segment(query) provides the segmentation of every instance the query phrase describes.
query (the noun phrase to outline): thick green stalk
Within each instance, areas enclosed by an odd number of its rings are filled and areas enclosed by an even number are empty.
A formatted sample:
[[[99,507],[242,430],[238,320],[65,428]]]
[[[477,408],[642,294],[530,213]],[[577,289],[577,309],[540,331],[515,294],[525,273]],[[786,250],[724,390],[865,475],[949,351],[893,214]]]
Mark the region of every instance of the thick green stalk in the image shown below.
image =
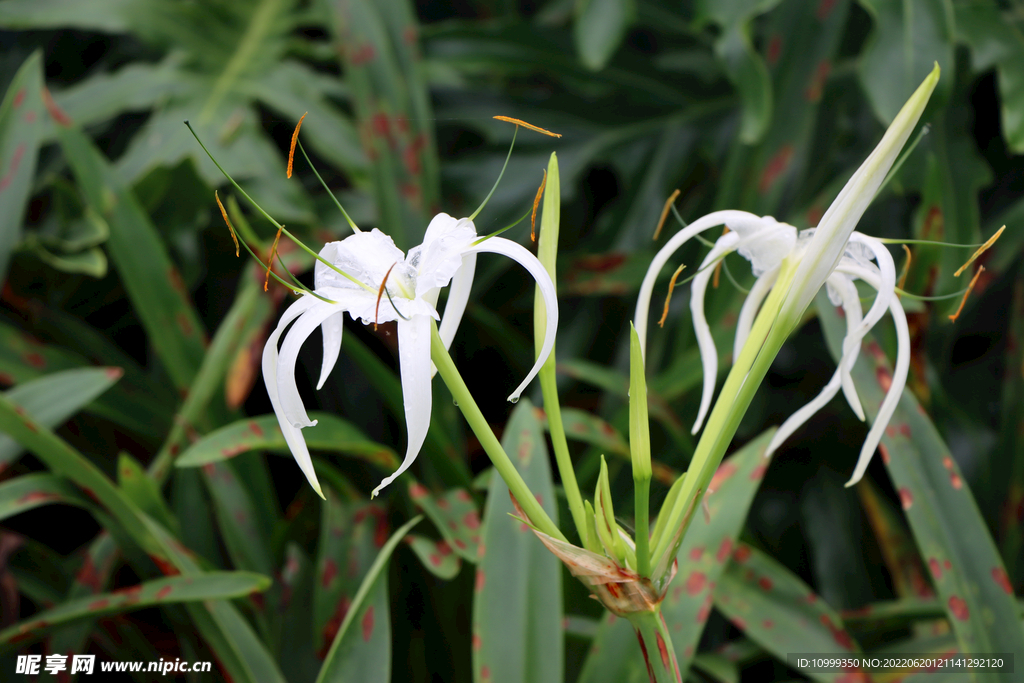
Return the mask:
[[[653,555],[655,567],[660,565],[660,559],[669,553],[669,559],[677,551],[696,509],[727,449],[743,416],[775,357],[793,327],[778,320],[777,315],[790,288],[796,265],[786,260],[783,264],[779,278],[757,316],[746,342],[728,376],[699,441],[679,495],[675,500],[662,534],[657,540]]]
[[[635,517],[635,534],[637,565],[637,571],[642,577],[649,578],[651,571],[649,544],[649,491],[652,474],[646,380],[644,364],[638,335],[631,323],[630,330],[630,381],[629,404],[629,431],[632,471],[634,483]]]
[[[659,611],[655,612],[637,612],[627,616],[636,631],[642,652],[648,669],[650,683],[680,683],[681,676],[669,631]]]
[[[581,542],[587,538],[586,514],[570,456],[560,409],[557,387],[555,352],[554,348],[538,374],[556,462],[571,514]],[[557,287],[555,267],[556,263],[560,217],[560,181],[556,154],[552,153],[548,164],[538,247],[538,258]],[[535,293],[534,324],[535,336],[535,353],[539,355],[546,329],[546,317],[543,297],[538,287]]]
[[[533,525],[542,532],[562,541],[566,540],[558,528],[548,516],[516,469],[486,421],[438,334],[436,324],[431,322],[431,358],[443,380],[449,389],[456,403],[496,469]]]

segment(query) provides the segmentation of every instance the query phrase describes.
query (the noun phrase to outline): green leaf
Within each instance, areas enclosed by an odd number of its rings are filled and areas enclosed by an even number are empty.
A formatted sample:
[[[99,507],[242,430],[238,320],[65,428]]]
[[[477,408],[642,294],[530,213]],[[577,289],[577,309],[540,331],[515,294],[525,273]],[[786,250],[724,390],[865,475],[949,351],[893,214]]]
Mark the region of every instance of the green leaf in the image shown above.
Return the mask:
[[[118,555],[118,548],[111,534],[105,531],[100,533],[83,553],[82,563],[64,597],[66,602],[85,596],[98,594],[109,583]],[[93,621],[87,619],[77,621],[58,628],[50,635],[49,645],[52,652],[80,652],[85,651],[87,640],[95,625]]]
[[[92,618],[121,613],[158,605],[242,597],[254,592],[260,592],[267,589],[271,583],[269,577],[246,572],[210,572],[206,573],[152,580],[112,593],[92,596],[71,600],[56,607],[36,614],[31,618],[0,632],[0,648],[35,639],[52,628],[77,619]]]
[[[117,469],[118,483],[122,491],[144,512],[168,528],[177,528],[177,521],[169,509],[158,486],[147,474],[144,468],[129,454],[122,451],[119,455]]]
[[[685,672],[690,665],[710,613],[712,593],[735,548],[750,506],[770,463],[763,454],[775,430],[768,430],[743,446],[738,452],[722,462],[710,484],[707,498],[707,515],[699,513],[691,524],[676,556],[678,572],[663,603],[662,614],[670,630],[681,672]]]
[[[275,415],[271,414],[238,421],[215,430],[197,441],[178,457],[175,464],[179,467],[194,467],[223,461],[253,450],[272,450],[286,454],[290,453]],[[351,423],[332,414],[314,411],[309,414],[318,424],[303,430],[303,435],[310,450],[320,450],[343,453],[363,460],[391,472],[400,465],[396,454],[389,448],[371,441]]]
[[[177,270],[171,262],[156,230],[134,196],[87,137],[78,129],[59,127],[58,134],[65,154],[75,173],[89,206],[107,221],[110,228],[108,250],[121,279],[157,353],[177,389],[188,389],[205,352],[205,333]]]
[[[478,549],[481,542],[480,518],[477,506],[471,494],[464,489],[452,489],[441,495],[433,495],[421,484],[415,482],[408,484],[410,498],[431,520],[440,532],[451,549],[463,559],[475,563],[478,559]]]
[[[62,478],[48,473],[34,473],[20,476],[0,483],[0,521],[40,506],[56,503],[88,508],[93,505],[74,486]]]
[[[313,627],[315,651],[322,656],[326,654],[334,641],[341,624],[362,581],[372,564],[375,556],[387,538],[387,522],[385,510],[373,503],[340,501],[329,485],[326,489],[327,501],[321,505],[321,522],[313,600]]]
[[[715,45],[715,53],[724,66],[729,78],[737,88],[743,105],[739,137],[742,142],[751,144],[760,140],[771,121],[773,102],[772,84],[765,62],[754,49],[749,35],[750,29],[749,24],[735,24],[727,27]]]
[[[993,67],[997,69],[1002,119],[1002,133],[1010,149],[1017,154],[1024,153],[1024,38],[1018,24],[996,4],[980,2],[959,2],[954,5],[958,38],[970,45],[973,69],[977,72],[983,72]]]
[[[951,92],[954,71],[953,16],[950,0],[861,0],[861,4],[872,16],[875,26],[860,57],[858,68],[858,75],[877,118],[885,125],[891,123],[900,109],[937,62],[944,73],[950,75],[940,81],[932,98],[932,102],[944,102]]]
[[[368,683],[389,683],[391,656],[390,649],[390,607],[388,603],[387,578],[386,567],[392,553],[407,532],[421,520],[422,516],[417,516],[398,529],[383,546],[364,578],[345,616],[315,683],[344,683],[350,681],[358,681]]]
[[[254,508],[255,504],[249,492],[240,480],[231,463],[211,463],[203,467],[205,481],[213,503],[222,538],[236,568],[272,574],[273,568],[268,549],[268,529],[262,525]]]
[[[37,52],[28,58],[15,75],[0,105],[0,283],[6,282],[7,270],[11,253],[21,236],[21,225],[34,180],[40,138],[45,117],[42,97],[43,83],[43,65],[41,52]]]
[[[879,447],[922,555],[932,570],[936,591],[947,608],[950,623],[964,654],[1024,651],[1024,635],[1008,576],[976,503],[947,447],[911,392],[905,390]],[[856,388],[869,419],[874,420],[883,397],[883,388],[891,383],[891,366],[876,342],[868,341],[852,373]],[[818,300],[819,316],[833,356],[838,357],[845,326],[822,295]],[[1012,680],[1013,674],[993,674],[993,680]]]
[[[746,544],[740,544],[733,553],[733,560],[722,575],[714,591],[714,605],[749,637],[785,662],[788,652],[859,653],[861,648],[847,633],[838,614],[823,601],[798,577],[770,556]],[[846,673],[823,673],[805,672],[815,680],[832,683],[845,680]]]
[[[603,419],[584,410],[573,408],[562,408],[561,412],[565,431],[567,438],[596,446],[604,452],[630,458],[629,446],[621,432]],[[546,416],[542,409],[537,409],[537,418],[547,428]]]
[[[135,0],[97,0],[84,4],[75,0],[9,0],[0,5],[0,25],[7,29],[37,29],[76,28],[82,30],[102,31],[115,33],[126,31],[130,25],[128,18],[132,10],[138,7],[139,3]]]
[[[585,66],[591,70],[598,71],[606,65],[617,50],[634,20],[636,12],[635,0],[585,0],[577,3],[577,13],[573,32],[577,53]]]
[[[80,252],[67,254],[52,252],[40,244],[36,243],[32,248],[33,253],[42,261],[56,270],[70,274],[82,274],[99,279],[106,275],[108,266],[105,254],[100,248],[91,248]]]
[[[562,618],[561,564],[519,520],[511,516],[514,512],[507,486],[499,476],[492,476],[482,530],[483,542],[476,578],[473,611],[473,679],[479,683],[555,683],[563,679],[564,655]],[[548,515],[557,523],[555,497],[544,434],[530,401],[522,400],[513,411],[505,430],[502,444],[530,489],[538,498]]]
[[[454,553],[447,541],[442,539],[438,541],[414,534],[410,534],[407,538],[407,542],[425,568],[440,579],[451,580],[457,576],[462,566],[460,557]]]
[[[1005,492],[1002,499],[1001,524],[1001,549],[1012,584],[1019,587],[1024,583],[1024,516],[1019,512],[1024,510],[1024,458],[1019,457],[1024,447],[1024,435],[1019,428],[1024,420],[1024,347],[1020,342],[1024,337],[1024,273],[1018,272],[1013,288],[1013,295],[1008,323],[1008,340],[1016,340],[1015,344],[1007,342],[1005,360],[1007,370],[1003,386],[1001,425],[999,446],[994,455],[992,468],[998,476],[1006,476],[1006,487],[994,487],[995,491]]]
[[[17,386],[6,392],[6,397],[34,416],[39,423],[50,429],[58,427],[114,384],[122,375],[120,368],[82,368],[57,372]],[[21,446],[6,434],[0,434],[0,471],[8,466],[23,453]]]

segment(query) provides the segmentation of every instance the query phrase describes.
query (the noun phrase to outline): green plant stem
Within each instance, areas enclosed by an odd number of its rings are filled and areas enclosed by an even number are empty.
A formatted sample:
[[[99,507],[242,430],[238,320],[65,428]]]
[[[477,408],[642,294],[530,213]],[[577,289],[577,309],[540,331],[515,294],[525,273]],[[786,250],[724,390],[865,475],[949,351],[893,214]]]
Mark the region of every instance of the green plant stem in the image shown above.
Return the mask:
[[[634,478],[635,518],[635,535],[637,567],[638,574],[642,577],[649,578],[651,573],[651,567],[649,543],[649,500],[650,478]]]
[[[678,683],[681,678],[669,631],[659,611],[655,612],[637,612],[627,616],[636,631],[647,666],[650,683]]]
[[[569,451],[561,413],[557,387],[555,349],[551,353],[539,372],[542,395],[557,467],[572,517],[581,542],[585,543],[587,538],[586,512]],[[551,153],[547,171],[546,189],[544,193],[538,247],[538,258],[557,287],[556,266],[560,220],[560,178],[556,153]],[[545,334],[547,318],[542,295],[538,286],[535,291],[534,310],[534,324],[535,354],[539,355]]]
[[[521,507],[528,517],[528,521],[539,530],[559,540],[565,541],[566,539],[544,510],[516,469],[491,429],[462,378],[438,334],[436,324],[431,322],[431,358],[443,380],[449,389],[456,403],[496,469]]]

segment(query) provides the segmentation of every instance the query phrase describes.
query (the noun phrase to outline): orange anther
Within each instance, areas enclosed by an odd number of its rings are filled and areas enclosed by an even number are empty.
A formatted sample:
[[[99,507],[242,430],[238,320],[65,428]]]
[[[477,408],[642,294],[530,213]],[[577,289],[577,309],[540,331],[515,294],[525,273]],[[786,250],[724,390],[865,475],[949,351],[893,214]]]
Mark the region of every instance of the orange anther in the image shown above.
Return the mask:
[[[909,272],[909,268],[911,264],[912,256],[911,251],[907,245],[901,245],[906,253],[906,259],[899,279],[898,288],[902,290],[903,289]]]
[[[306,111],[300,118],[292,134],[288,159],[287,170],[287,178],[290,178],[292,175],[294,154],[298,139],[299,132],[304,118],[307,113]]]
[[[724,257],[720,259],[716,265],[713,275],[713,288],[717,289],[719,285],[720,277],[723,265]],[[729,226],[725,226],[722,233],[723,236],[731,231],[728,227]]]
[[[956,312],[948,317],[951,321],[955,321],[961,313],[966,301],[980,276],[985,270],[984,266],[980,266],[969,284],[967,289]]]
[[[670,281],[668,291],[665,302],[662,315],[658,323],[659,327],[663,327],[668,315],[671,297],[678,277],[685,268],[685,264],[681,264],[675,271]]]
[[[676,199],[680,195],[680,190],[676,189],[670,196],[665,203],[658,222],[656,230],[652,239],[656,241],[658,238],[672,206]]]
[[[239,243],[234,229],[230,221],[227,213],[220,199],[216,190],[215,191],[215,198],[223,218],[225,221],[228,227],[233,240],[237,258],[239,255]]]
[[[377,320],[379,316],[379,308],[381,299],[389,276],[395,266],[398,262],[396,260],[388,270],[382,280],[378,293],[375,310],[374,329],[376,332],[378,324]]]
[[[555,133],[515,118],[504,116],[493,116],[494,119],[519,125],[534,131],[553,137],[560,138],[561,134]]]
[[[954,276],[957,277],[974,262],[977,258],[994,244],[1006,228],[1005,224],[971,256],[965,264],[954,273]]]
[[[264,291],[267,292],[270,275],[277,253],[279,241],[283,230],[283,224],[278,230],[272,245],[267,267],[265,283],[264,284]]]
[[[542,181],[537,191],[533,204],[531,219],[531,241],[536,243],[536,237],[535,228],[537,211],[546,186],[546,169],[543,169],[543,176]]]

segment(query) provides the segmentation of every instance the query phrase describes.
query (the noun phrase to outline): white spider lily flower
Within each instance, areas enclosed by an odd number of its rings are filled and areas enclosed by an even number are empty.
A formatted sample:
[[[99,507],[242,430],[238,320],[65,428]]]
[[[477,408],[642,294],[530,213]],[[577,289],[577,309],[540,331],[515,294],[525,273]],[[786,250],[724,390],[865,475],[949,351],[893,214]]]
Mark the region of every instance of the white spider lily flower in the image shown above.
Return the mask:
[[[853,410],[862,421],[865,416],[850,375],[863,338],[888,310],[893,314],[899,345],[893,380],[863,447],[849,486],[862,477],[904,388],[909,364],[909,336],[905,315],[895,293],[895,267],[891,256],[881,241],[853,231],[916,124],[939,77],[937,65],[902,108],[875,149],[853,175],[822,217],[818,227],[799,234],[793,226],[741,211],[717,211],[696,220],[671,238],[654,258],[641,286],[634,323],[643,349],[650,304],[656,278],[674,252],[699,233],[724,224],[732,230],[718,239],[692,282],[691,310],[704,372],[703,400],[692,433],[698,432],[711,405],[717,372],[717,354],[703,308],[703,297],[715,262],[734,249],[751,262],[753,273],[757,279],[740,311],[734,346],[734,359],[740,357],[759,309],[769,291],[780,282],[787,289],[774,314],[776,332],[788,335],[796,326],[807,307],[824,284],[833,303],[843,306],[847,319],[847,331],[836,373],[816,399],[788,419],[780,429],[766,451],[769,456],[786,438],[834,396],[841,387]],[[871,309],[863,316],[853,279],[861,279],[878,292]]]
[[[546,270],[534,255],[518,244],[500,237],[478,238],[472,219],[456,219],[441,212],[430,221],[422,244],[403,254],[390,237],[375,229],[326,244],[319,255],[362,284],[357,284],[318,261],[314,273],[314,292],[330,302],[306,293],[284,312],[275,330],[269,336],[263,352],[262,367],[268,394],[289,448],[312,487],[322,495],[301,430],[317,423],[309,419],[295,382],[295,364],[301,346],[317,326],[322,328],[324,347],[322,366],[317,389],[321,388],[336,363],[341,347],[344,312],[368,325],[396,321],[403,400],[409,436],[405,459],[399,468],[373,491],[374,496],[414,463],[427,434],[432,406],[431,320],[441,320],[438,332],[446,348],[450,345],[465,310],[475,270],[476,254],[483,252],[503,254],[522,264],[537,282],[543,296],[548,319],[541,352],[529,374],[508,398],[514,403],[540,369],[553,348],[558,317],[555,288]],[[435,309],[440,289],[452,283],[443,319]],[[290,323],[291,327],[278,351],[279,340]]]

